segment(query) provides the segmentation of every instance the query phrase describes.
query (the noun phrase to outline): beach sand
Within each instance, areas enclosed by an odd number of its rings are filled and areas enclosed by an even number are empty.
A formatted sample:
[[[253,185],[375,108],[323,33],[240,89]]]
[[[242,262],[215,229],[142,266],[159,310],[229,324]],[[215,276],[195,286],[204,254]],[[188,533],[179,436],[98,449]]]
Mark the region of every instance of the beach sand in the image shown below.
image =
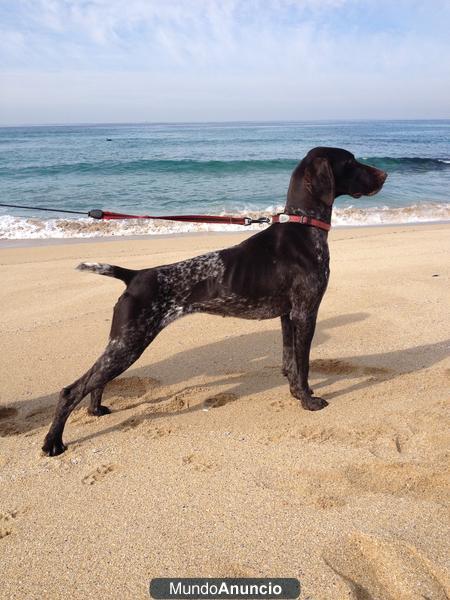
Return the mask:
[[[237,243],[248,234],[192,236],[2,249],[0,253],[1,284],[0,301],[2,364],[0,378],[0,598],[145,599],[152,576],[283,576],[300,578],[304,600],[356,599],[367,600],[445,599],[450,596],[449,555],[449,449],[450,327],[449,322],[450,224],[399,227],[336,229],[330,234],[331,280],[320,311],[312,352],[311,387],[331,404],[320,413],[301,410],[281,373],[281,338],[279,320],[252,321],[197,315],[177,321],[164,330],[136,364],[107,388],[106,403],[114,412],[101,418],[88,417],[84,403],[72,415],[65,430],[66,453],[54,459],[43,456],[40,450],[59,391],[85,371],[105,347],[113,304],[124,288],[120,281],[73,270],[80,260],[108,262],[136,268],[160,265]]]

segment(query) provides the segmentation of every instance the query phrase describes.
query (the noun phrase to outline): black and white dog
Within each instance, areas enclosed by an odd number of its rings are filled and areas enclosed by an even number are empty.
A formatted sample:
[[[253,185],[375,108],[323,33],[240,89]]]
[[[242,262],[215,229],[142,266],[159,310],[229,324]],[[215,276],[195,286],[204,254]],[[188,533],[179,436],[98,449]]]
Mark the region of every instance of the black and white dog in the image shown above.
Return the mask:
[[[209,253],[173,264],[148,269],[132,270],[107,264],[83,263],[77,268],[121,279],[127,287],[115,306],[109,341],[104,352],[86,373],[61,391],[54,418],[43,445],[43,451],[52,457],[66,450],[62,437],[65,424],[71,412],[87,394],[91,394],[89,413],[99,416],[111,412],[101,402],[102,394],[107,383],[122,373],[133,364],[164,327],[181,316],[199,312],[250,319],[281,318],[283,338],[283,372],[288,378],[291,392],[307,410],[319,410],[328,405],[326,401],[313,395],[308,383],[309,357],[319,306],[327,286],[329,275],[329,253],[326,229],[319,227],[330,222],[334,198],[347,193],[355,198],[378,193],[388,175],[383,171],[357,162],[351,153],[343,149],[320,147],[310,151],[292,173],[285,210],[286,215],[307,217],[303,225],[283,217],[286,222],[276,223],[233,247]]]

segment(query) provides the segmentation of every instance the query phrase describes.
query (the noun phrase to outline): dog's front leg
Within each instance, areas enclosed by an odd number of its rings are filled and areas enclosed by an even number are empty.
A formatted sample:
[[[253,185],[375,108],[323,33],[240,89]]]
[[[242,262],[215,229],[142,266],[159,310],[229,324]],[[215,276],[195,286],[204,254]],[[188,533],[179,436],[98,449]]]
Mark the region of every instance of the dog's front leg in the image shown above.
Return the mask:
[[[294,327],[289,314],[281,316],[281,321],[283,344],[282,367],[282,374],[288,378],[289,374],[293,367],[292,363],[294,360]],[[313,390],[308,385],[308,390],[311,396],[313,394]]]
[[[294,342],[293,333],[293,328],[289,314],[281,315],[282,340],[283,344],[282,367],[282,374],[287,377],[289,372],[292,368],[292,362],[294,358],[294,351],[293,346]]]
[[[299,399],[303,407],[308,410],[319,410],[327,406],[327,402],[321,398],[312,396],[312,391],[308,383],[309,370],[310,350],[311,344],[314,334],[317,316],[317,311],[309,311],[302,309],[293,309],[291,312],[291,320],[293,340],[293,359],[290,363],[287,373],[290,386],[290,390],[293,396]]]

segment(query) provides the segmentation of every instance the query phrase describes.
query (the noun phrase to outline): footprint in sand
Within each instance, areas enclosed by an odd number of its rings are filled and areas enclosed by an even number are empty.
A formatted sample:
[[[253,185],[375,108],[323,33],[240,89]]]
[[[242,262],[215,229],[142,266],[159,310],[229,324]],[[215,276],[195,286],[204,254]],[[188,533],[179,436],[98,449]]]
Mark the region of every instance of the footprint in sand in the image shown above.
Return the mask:
[[[313,471],[292,472],[289,476],[283,469],[272,469],[270,472],[265,469],[258,469],[255,473],[255,482],[258,487],[283,493],[284,496],[292,495],[296,500],[307,506],[313,506],[322,510],[328,510],[342,507],[346,505],[347,501],[346,496],[341,489],[336,487],[331,480],[331,475],[327,473],[329,478],[325,479],[321,473],[317,471]]]
[[[160,381],[153,378],[143,378],[135,376],[125,377],[116,379],[109,383],[105,392],[107,396],[116,396],[122,398],[136,398],[145,395],[148,391],[157,386],[160,385]]]
[[[119,427],[124,431],[135,429],[141,426],[152,415],[174,414],[189,409],[191,404],[191,400],[197,399],[198,395],[209,390],[209,388],[200,386],[194,386],[180,391],[171,396],[166,397],[154,400],[146,407],[144,412],[126,419]]]
[[[359,424],[351,423],[338,425],[326,421],[320,424],[300,423],[293,429],[291,437],[314,443],[339,445],[344,447],[365,448],[374,456],[383,459],[397,458],[401,455],[406,456],[414,442],[417,431],[412,429],[406,422],[398,426],[385,422],[377,424]],[[439,423],[433,426],[433,431],[439,431]]]
[[[191,468],[196,471],[202,472],[213,471],[218,470],[218,464],[212,461],[205,459],[200,455],[195,453],[193,453],[182,458],[182,464]]]
[[[382,538],[358,532],[337,543],[333,548],[327,548],[322,557],[327,566],[347,584],[354,600],[412,600],[418,598],[437,600],[448,600],[450,590],[443,572],[416,548],[401,541]]]
[[[129,418],[118,425],[118,428],[124,432],[133,431],[138,429],[140,434],[142,434],[151,439],[157,439],[168,436],[180,428],[178,427],[173,427],[155,426],[147,422],[148,416],[147,412]]]
[[[54,405],[50,405],[34,409],[26,414],[22,413],[18,419],[19,412],[16,408],[10,407],[4,407],[0,408],[0,437],[14,436],[23,434],[32,435],[37,428],[48,424],[54,411]]]
[[[105,390],[104,397],[106,403],[110,403],[113,408],[122,408],[127,409],[135,407],[138,403],[132,401],[137,400],[141,401],[145,396],[155,390],[160,384],[159,380],[152,378],[144,378],[133,376],[131,377],[125,377],[114,380],[108,384]]]
[[[92,485],[99,482],[103,479],[110,473],[116,470],[116,466],[112,464],[108,464],[106,465],[102,465],[98,467],[93,471],[88,474],[82,478],[82,483],[88,485]]]
[[[450,475],[436,465],[434,469],[427,466],[407,462],[383,463],[377,462],[367,464],[353,465],[341,470],[342,481],[355,491],[388,494],[399,497],[413,496],[412,497],[432,500],[439,503],[444,503],[450,500]]]
[[[160,383],[157,379],[149,378],[142,378],[133,376],[131,377],[125,377],[114,380],[108,384],[105,390],[102,401],[105,405],[110,406],[113,410],[128,410],[145,403],[144,398],[154,390]],[[97,417],[93,416],[86,412],[85,406],[74,411],[71,419],[72,423],[85,424],[97,422]],[[130,421],[130,427],[123,428],[132,428]]]
[[[347,502],[348,498],[362,496],[366,494],[382,494],[397,497],[411,497],[430,500],[443,504],[449,499],[450,479],[449,475],[439,469],[432,470],[428,467],[406,462],[396,463],[383,463],[379,460],[370,463],[353,465],[329,470],[317,470],[313,472],[305,469],[299,471],[291,478],[293,491],[304,499],[305,503],[312,504],[324,509],[342,505]]]
[[[118,427],[124,431],[129,431],[134,429],[141,428],[152,415],[157,415],[174,414],[186,411],[203,395],[211,389],[207,386],[192,386],[181,390],[172,395],[156,399],[146,406],[145,411],[131,417],[122,422]],[[221,406],[237,398],[231,394],[219,394],[209,399],[210,403],[206,407],[207,409],[212,407]],[[150,437],[161,437],[169,434],[166,433],[152,435],[152,430],[155,431],[153,426],[150,431]],[[169,429],[169,433],[173,431]]]
[[[150,438],[151,439],[159,439],[170,435],[175,431],[179,429],[179,427],[153,427],[146,431],[145,433],[146,437]]]
[[[345,375],[369,375],[381,379],[385,378],[394,372],[393,370],[382,367],[369,367],[356,365],[342,360],[334,359],[316,359],[310,362],[311,370],[326,374]]]
[[[22,433],[22,429],[18,425],[14,419],[18,413],[18,409],[11,407],[0,407],[0,437],[6,437]]]
[[[188,408],[197,400],[199,395],[209,391],[210,388],[207,386],[191,386],[176,393],[174,397],[168,402],[164,405],[165,409],[164,413],[165,412],[172,412],[177,411],[183,408]]]
[[[0,513],[0,540],[10,535],[13,531],[13,522],[17,517],[20,511],[14,510]]]
[[[395,458],[400,455],[404,455],[408,453],[409,447],[413,444],[416,434],[405,426],[404,431],[395,431],[389,432],[388,430],[370,441],[371,442],[368,446],[369,451],[375,456],[380,459],[391,458]]]
[[[271,408],[276,412],[280,412],[281,411],[285,408],[286,404],[287,403],[281,400],[275,400],[270,403]]]
[[[0,407],[0,420],[2,420],[10,418],[16,416],[18,412],[16,408],[10,407]]]
[[[224,406],[229,403],[237,400],[237,395],[232,393],[219,393],[215,395],[206,399],[203,403],[203,410],[208,410],[212,408],[216,408]]]

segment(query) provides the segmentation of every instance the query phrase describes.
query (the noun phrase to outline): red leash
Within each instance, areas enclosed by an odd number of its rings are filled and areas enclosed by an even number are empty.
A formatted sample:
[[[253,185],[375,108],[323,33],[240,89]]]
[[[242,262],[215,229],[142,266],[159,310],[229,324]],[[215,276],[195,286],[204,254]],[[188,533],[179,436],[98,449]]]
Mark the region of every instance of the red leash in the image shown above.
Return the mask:
[[[220,223],[229,224],[234,224],[246,226],[256,223],[260,224],[283,223],[292,222],[315,227],[328,231],[331,229],[331,224],[307,216],[289,215],[283,213],[275,215],[271,217],[262,217],[255,219],[248,217],[215,216],[203,215],[168,215],[164,216],[134,215],[103,211],[99,209],[89,211],[88,215],[92,218],[102,220],[135,219],[146,219],[169,220],[185,222],[204,223],[209,223],[216,224]]]
[[[219,224],[218,223],[243,225],[247,226],[255,223],[260,224],[283,223],[294,222],[319,228],[329,232],[331,226],[329,223],[307,216],[295,215],[290,215],[283,213],[277,214],[270,217],[260,217],[256,219],[249,217],[216,216],[202,215],[168,215],[164,216],[134,215],[118,213],[96,209],[86,212],[44,207],[35,207],[11,204],[0,203],[0,207],[10,207],[23,209],[87,215],[92,218],[100,220],[139,219],[146,219],[169,220],[187,222]]]
[[[254,222],[263,223],[269,223],[269,219],[264,217],[262,218],[267,220],[254,220],[247,217],[216,216],[202,215],[172,215],[162,216],[140,215],[132,215],[99,210],[90,210],[88,214],[92,218],[104,220],[129,219],[146,219],[169,220],[186,222],[205,223],[219,223],[243,225],[249,225]]]

